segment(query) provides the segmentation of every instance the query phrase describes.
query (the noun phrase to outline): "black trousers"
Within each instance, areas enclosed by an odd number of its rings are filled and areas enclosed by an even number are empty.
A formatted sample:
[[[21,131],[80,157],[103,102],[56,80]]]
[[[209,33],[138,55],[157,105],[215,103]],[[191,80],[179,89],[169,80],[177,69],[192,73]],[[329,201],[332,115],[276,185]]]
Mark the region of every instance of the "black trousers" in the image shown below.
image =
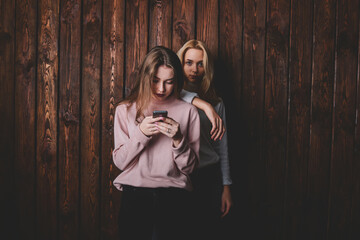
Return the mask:
[[[196,170],[192,173],[191,178],[194,189],[192,193],[192,220],[195,222],[191,225],[195,227],[193,230],[193,234],[191,239],[196,239],[217,240],[222,239],[221,228],[221,200],[223,189],[222,179],[220,165],[219,163],[211,165]]]
[[[190,229],[188,225],[189,221],[189,213],[190,209],[189,205],[190,197],[189,192],[183,189],[177,188],[144,188],[140,187],[124,186],[119,215],[119,231],[121,240],[149,240],[153,239],[155,240],[188,239],[189,231]]]

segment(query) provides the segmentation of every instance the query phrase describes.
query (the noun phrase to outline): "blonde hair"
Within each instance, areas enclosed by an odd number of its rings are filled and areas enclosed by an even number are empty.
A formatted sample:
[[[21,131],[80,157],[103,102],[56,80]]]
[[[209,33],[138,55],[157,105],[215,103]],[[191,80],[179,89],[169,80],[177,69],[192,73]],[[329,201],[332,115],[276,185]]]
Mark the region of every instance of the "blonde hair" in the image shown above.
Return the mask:
[[[144,116],[144,112],[147,108],[151,100],[152,94],[151,85],[154,77],[157,71],[160,66],[164,65],[172,69],[174,73],[174,92],[171,94],[174,94],[176,98],[179,98],[181,89],[183,88],[184,80],[184,76],[182,66],[180,61],[176,54],[171,50],[167,48],[161,46],[157,46],[152,48],[146,56],[140,66],[139,71],[136,77],[134,86],[129,94],[123,102],[128,103],[130,107],[134,103],[136,103],[136,120],[143,116]]]
[[[186,53],[189,49],[195,49],[202,50],[203,54],[204,75],[200,85],[199,91],[198,93],[201,98],[209,102],[214,105],[220,101],[213,86],[214,70],[214,65],[212,57],[207,47],[204,42],[197,40],[193,39],[188,41],[178,50],[177,54],[181,62],[182,66],[183,66],[185,62],[184,58]],[[185,90],[189,90],[187,85],[189,80],[185,79],[185,83],[184,86]]]

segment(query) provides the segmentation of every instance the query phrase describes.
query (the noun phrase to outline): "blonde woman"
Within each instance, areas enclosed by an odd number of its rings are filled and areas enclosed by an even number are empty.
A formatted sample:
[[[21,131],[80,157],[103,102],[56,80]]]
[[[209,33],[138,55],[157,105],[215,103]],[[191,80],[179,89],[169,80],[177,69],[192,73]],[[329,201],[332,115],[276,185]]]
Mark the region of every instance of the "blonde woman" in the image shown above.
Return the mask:
[[[123,192],[119,217],[119,227],[121,239],[186,239],[189,219],[189,191],[193,190],[189,175],[198,164],[200,129],[200,124],[198,112],[194,106],[179,99],[180,92],[183,86],[184,75],[181,64],[176,54],[166,47],[154,47],[146,56],[140,68],[136,83],[130,94],[116,109],[114,123],[114,143],[113,160],[115,164],[122,172],[114,181],[114,186]],[[161,117],[153,117],[153,110],[166,110],[168,115]]]
[[[217,115],[221,117],[222,122],[218,122],[218,126],[226,125],[225,107],[222,99],[218,97],[213,86],[214,70],[213,61],[209,51],[203,42],[196,40],[190,40],[183,45],[177,53],[182,64],[185,76],[184,88],[187,92],[183,93],[185,101],[191,102],[199,108],[201,130],[200,139],[200,163],[198,169],[195,170],[192,176],[194,191],[198,221],[205,228],[198,231],[199,235],[205,239],[221,239],[219,229],[220,219],[228,214],[232,206],[232,200],[230,188],[232,181],[230,175],[230,168],[228,155],[227,134],[225,128],[220,131],[224,131],[221,137],[214,138],[211,132],[214,126],[213,121],[208,120]],[[188,92],[193,92],[197,94],[198,98],[191,99],[192,95]],[[208,237],[203,235],[208,232]]]

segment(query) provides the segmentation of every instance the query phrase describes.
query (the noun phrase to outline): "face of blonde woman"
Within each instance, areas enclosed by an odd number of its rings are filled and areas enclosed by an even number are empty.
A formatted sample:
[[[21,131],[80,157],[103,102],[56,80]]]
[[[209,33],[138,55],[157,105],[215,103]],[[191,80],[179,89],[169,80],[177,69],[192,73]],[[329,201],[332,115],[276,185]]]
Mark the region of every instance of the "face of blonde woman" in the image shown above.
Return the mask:
[[[185,75],[188,81],[194,83],[200,83],[204,75],[205,69],[204,71],[203,60],[203,51],[198,49],[193,48],[189,48],[185,53],[183,67]]]
[[[173,93],[174,87],[174,74],[173,69],[168,67],[164,65],[163,65],[158,68],[158,69],[153,79],[152,80],[151,86],[152,90],[152,97],[158,100],[162,101],[166,99]]]

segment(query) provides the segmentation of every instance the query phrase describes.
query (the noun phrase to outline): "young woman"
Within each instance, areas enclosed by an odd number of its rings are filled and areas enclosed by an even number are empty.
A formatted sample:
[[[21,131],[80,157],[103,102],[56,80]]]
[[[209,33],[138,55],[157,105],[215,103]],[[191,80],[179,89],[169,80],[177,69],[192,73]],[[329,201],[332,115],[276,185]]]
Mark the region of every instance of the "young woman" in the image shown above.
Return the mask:
[[[121,239],[182,239],[186,239],[189,208],[189,190],[193,190],[189,175],[198,164],[198,160],[200,141],[200,124],[198,112],[194,106],[179,99],[179,95],[183,85],[184,76],[181,64],[176,54],[169,49],[162,47],[154,47],[146,56],[140,68],[135,85],[130,94],[116,109],[114,123],[114,131],[115,147],[113,153],[113,160],[115,164],[122,172],[114,181],[114,186],[123,191],[119,217],[119,226]],[[168,111],[168,117],[152,117],[153,110],[164,110]]]
[[[214,138],[211,132],[214,126],[207,116],[215,109],[216,113],[221,117],[223,121],[218,123],[220,126],[226,122],[225,109],[222,99],[218,97],[212,84],[214,72],[213,62],[210,54],[207,48],[203,42],[196,40],[190,40],[184,44],[177,54],[182,64],[185,75],[184,89],[188,91],[197,93],[199,98],[194,98],[192,103],[200,109],[199,111],[201,127],[200,148],[200,162],[199,166],[192,175],[196,205],[195,211],[200,226],[197,237],[202,237],[202,239],[221,239],[219,230],[220,226],[220,219],[228,214],[232,204],[232,199],[230,189],[232,182],[230,175],[230,169],[228,155],[227,138],[226,129],[222,136]],[[184,100],[191,102],[193,95],[185,93]],[[210,108],[202,99],[211,104]]]

